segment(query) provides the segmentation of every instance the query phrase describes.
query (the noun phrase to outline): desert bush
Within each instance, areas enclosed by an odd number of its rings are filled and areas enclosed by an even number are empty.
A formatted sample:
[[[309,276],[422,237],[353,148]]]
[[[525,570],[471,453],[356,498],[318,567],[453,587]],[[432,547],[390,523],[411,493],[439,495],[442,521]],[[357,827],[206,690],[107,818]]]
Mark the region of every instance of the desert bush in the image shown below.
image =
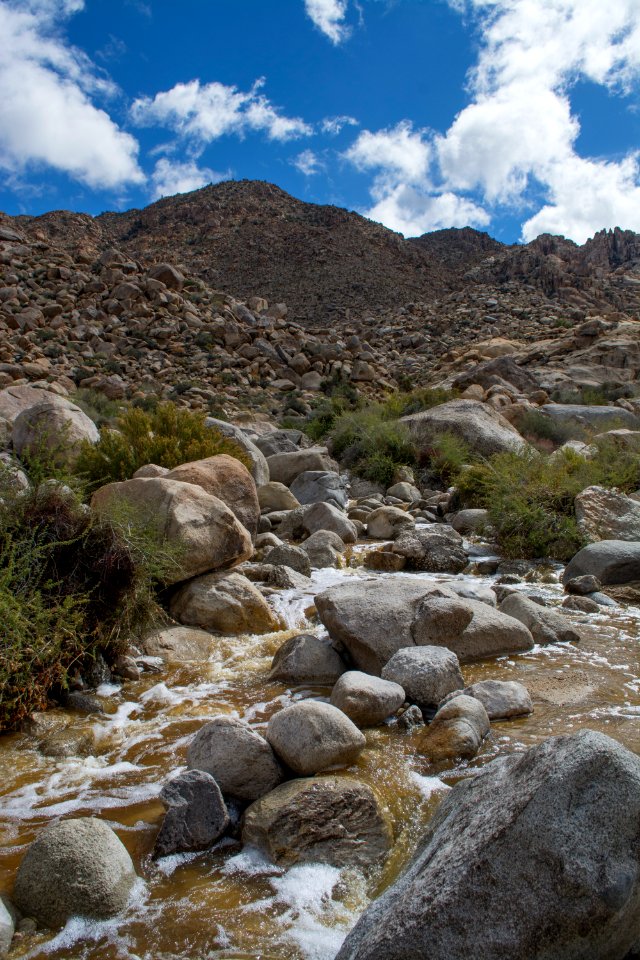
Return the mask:
[[[80,388],[68,398],[83,410],[86,415],[90,417],[99,428],[117,418],[122,408],[122,404],[109,399],[103,394],[96,390],[89,388]]]
[[[181,408],[170,402],[166,402],[149,411],[134,407],[127,408],[117,420],[115,428],[104,428],[99,442],[95,445],[85,442],[77,462],[76,472],[86,482],[89,492],[106,483],[129,479],[141,466],[151,463],[171,469],[183,463],[223,454],[233,456],[249,467],[248,457],[240,445],[205,424],[205,414]]]
[[[0,730],[15,727],[27,714],[46,705],[52,692],[65,686],[69,671],[100,652],[111,662],[131,641],[145,634],[163,616],[155,598],[155,586],[162,583],[179,558],[152,535],[124,517],[107,519],[94,516],[69,489],[51,481],[27,493],[18,494],[0,483],[0,620],[4,639],[0,649]]]
[[[476,459],[469,445],[459,436],[450,432],[445,432],[434,437],[429,445],[421,451],[420,460],[420,465],[427,468],[431,476],[447,485],[455,482],[466,465],[470,464]]]
[[[330,433],[332,454],[345,466],[359,476],[388,486],[392,481],[397,467],[415,464],[415,449],[406,426],[391,418],[383,405],[379,404],[343,414],[336,419]]]
[[[570,440],[585,440],[587,436],[585,429],[579,423],[570,421],[562,421],[547,415],[536,409],[531,409],[525,411],[518,416],[513,424],[521,435],[534,444],[540,441],[550,441],[554,447],[558,447]]]

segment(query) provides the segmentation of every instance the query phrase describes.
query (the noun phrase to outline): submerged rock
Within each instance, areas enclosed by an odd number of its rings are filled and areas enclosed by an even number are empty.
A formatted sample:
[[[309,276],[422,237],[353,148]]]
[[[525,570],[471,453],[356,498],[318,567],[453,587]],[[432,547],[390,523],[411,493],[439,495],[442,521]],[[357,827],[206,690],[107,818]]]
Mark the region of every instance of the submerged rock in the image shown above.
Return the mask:
[[[467,957],[477,960],[622,960],[640,938],[640,758],[603,734],[585,731],[571,736],[553,738],[523,753],[497,759],[446,794],[406,872],[363,914],[338,953],[337,960],[446,960]]]
[[[329,864],[339,867],[350,866],[365,870],[382,866],[390,849],[392,837],[390,828],[373,791],[368,785],[348,778],[336,778],[324,776],[297,780],[284,784],[250,806],[245,813],[242,834],[243,843],[256,845],[266,851],[274,862],[284,865],[308,862]]]
[[[29,847],[18,869],[14,894],[16,905],[25,915],[33,917],[46,926],[55,926],[65,923],[70,916],[106,919],[120,912],[126,905],[136,876],[131,857],[113,830],[103,820],[87,817],[56,822],[46,827]]]

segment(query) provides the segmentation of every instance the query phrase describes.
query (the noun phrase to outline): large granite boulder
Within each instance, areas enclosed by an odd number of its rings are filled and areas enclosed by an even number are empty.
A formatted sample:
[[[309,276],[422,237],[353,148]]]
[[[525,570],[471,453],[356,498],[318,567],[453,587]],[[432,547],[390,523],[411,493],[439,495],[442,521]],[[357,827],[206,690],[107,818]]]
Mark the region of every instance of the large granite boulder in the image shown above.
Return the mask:
[[[76,460],[84,442],[97,443],[100,438],[99,432],[93,421],[77,406],[66,399],[41,391],[42,398],[41,402],[22,411],[13,422],[11,437],[13,448],[18,456],[24,458],[48,455],[60,464],[72,465]]]
[[[238,573],[214,573],[198,577],[181,586],[171,598],[170,609],[172,616],[182,624],[226,634],[258,634],[276,631],[281,627],[280,621],[259,590],[245,577]]]
[[[63,925],[72,915],[96,919],[106,919],[122,911],[126,905],[136,876],[131,857],[115,833],[104,821],[89,817],[54,822],[46,827],[29,847],[19,866],[15,882],[14,897],[15,903],[23,914],[36,919],[45,926]]]
[[[269,482],[270,476],[267,460],[265,456],[247,435],[241,427],[216,418],[208,417],[205,421],[206,426],[217,431],[227,437],[234,440],[244,451],[248,456],[251,463],[249,470],[257,486],[261,486]]]
[[[354,762],[366,744],[365,737],[345,714],[330,704],[321,701],[305,700],[296,703],[278,712],[270,719],[267,730],[267,739],[278,756],[297,774],[303,776],[314,774],[335,766],[345,766]]]
[[[592,486],[584,489],[575,497],[574,506],[577,523],[585,538],[591,542],[606,540],[640,541],[640,500],[627,496],[619,491],[598,486]]]
[[[297,499],[284,484],[276,481],[271,481],[257,488],[258,499],[260,507],[263,512],[282,511],[293,510],[299,507],[300,503]]]
[[[267,460],[271,480],[283,483],[288,487],[301,474],[309,471],[318,472],[332,472],[337,470],[337,464],[329,457],[326,447],[311,447],[306,449],[272,455]]]
[[[516,592],[507,596],[500,605],[499,611],[520,621],[529,629],[536,643],[545,644],[563,642],[577,642],[581,639],[580,634],[561,612],[542,606],[520,593]]]
[[[405,647],[430,645],[443,646],[453,651],[461,661],[477,660],[531,649],[533,641],[530,631],[517,620],[498,611],[483,602],[459,597],[443,586],[412,576],[386,581],[383,590],[379,580],[354,579],[330,588],[315,597],[316,607],[321,620],[333,640],[343,644],[358,669],[378,676],[395,652]],[[443,610],[442,599],[449,601],[449,613]],[[461,626],[460,612],[465,613],[466,626]],[[431,604],[437,609],[437,616],[432,615]]]
[[[204,771],[214,778],[224,796],[241,801],[252,801],[269,792],[282,781],[282,770],[269,743],[249,726],[247,722],[228,716],[219,716],[204,724],[191,741],[187,753],[187,765],[190,770]]]
[[[232,511],[240,522],[249,532],[254,540],[257,532],[260,510],[255,482],[249,470],[236,458],[225,454],[221,454],[200,460],[180,465],[166,474],[166,478],[194,484],[202,487],[206,492],[219,499]]]
[[[346,487],[346,480],[336,471],[328,471],[306,471],[296,477],[290,485],[290,491],[302,505],[322,503],[327,503],[343,508],[347,506],[348,500],[348,495]]]
[[[571,404],[545,404],[538,409],[539,411],[554,421],[562,423],[573,422],[590,428],[603,429],[614,424],[636,430],[640,427],[640,418],[631,412],[623,408],[615,406]]]
[[[575,578],[586,575],[596,576],[603,586],[618,585],[640,581],[640,542],[631,542],[623,540],[603,540],[583,547],[571,560],[565,569],[562,579],[564,584]]]
[[[326,530],[338,535],[344,543],[356,543],[358,536],[356,526],[345,514],[341,509],[329,502],[316,502],[308,507],[304,514],[302,522],[305,530],[309,535],[321,530]]]
[[[95,492],[90,505],[95,512],[116,516],[124,515],[144,524],[161,540],[165,540],[179,551],[179,560],[166,578],[168,583],[177,583],[205,572],[227,568],[250,558],[253,552],[250,534],[233,513],[221,500],[209,494],[201,486],[163,477],[149,477],[108,484]]]
[[[405,558],[405,568],[434,573],[459,573],[468,565],[468,558],[461,535],[448,526],[435,524],[430,526],[404,530],[398,537],[392,547],[393,552]]]
[[[474,452],[484,456],[505,452],[527,450],[526,442],[508,420],[491,407],[474,400],[459,399],[442,404],[425,411],[404,417],[400,422],[405,423],[420,449],[426,449],[439,434],[452,433],[464,440]]]
[[[465,957],[488,960],[623,960],[640,938],[640,758],[601,733],[583,731],[574,735],[550,739],[526,752],[493,760],[472,777],[459,783],[444,798],[407,870],[362,916],[338,953],[337,960],[442,960]]]
[[[210,660],[215,650],[215,644],[214,637],[209,633],[200,629],[181,626],[171,626],[156,631],[146,637],[143,642],[143,648],[146,655],[158,657],[168,662],[178,662],[205,661]]]
[[[274,862],[286,866],[297,863],[324,863],[339,867],[354,867],[366,871],[383,865],[392,843],[391,830],[373,791],[368,785],[346,777],[339,778],[324,776],[294,780],[278,787],[245,810],[242,837],[244,844],[253,844],[266,851]]]

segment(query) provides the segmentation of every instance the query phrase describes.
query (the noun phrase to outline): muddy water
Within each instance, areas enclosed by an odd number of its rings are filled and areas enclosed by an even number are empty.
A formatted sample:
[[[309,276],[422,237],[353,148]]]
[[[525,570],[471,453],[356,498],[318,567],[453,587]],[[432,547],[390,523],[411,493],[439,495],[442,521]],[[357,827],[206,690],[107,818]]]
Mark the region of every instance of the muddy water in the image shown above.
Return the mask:
[[[288,631],[264,637],[221,638],[211,662],[172,666],[139,681],[100,689],[107,716],[90,718],[53,710],[45,719],[52,729],[77,737],[86,756],[57,759],[41,754],[36,736],[11,735],[0,738],[0,891],[11,891],[15,871],[27,845],[50,819],[97,814],[114,827],[134,858],[141,879],[126,912],[113,921],[95,924],[74,920],[58,933],[39,933],[18,943],[11,956],[57,960],[89,957],[93,960],[200,958],[263,960],[331,960],[364,906],[402,869],[445,790],[499,753],[522,749],[551,735],[588,727],[606,732],[640,754],[640,671],[638,640],[640,609],[620,608],[589,617],[570,614],[584,636],[580,644],[537,648],[527,654],[464,667],[466,682],[489,678],[520,680],[532,692],[536,712],[529,718],[495,724],[477,759],[445,772],[431,768],[417,750],[417,739],[392,724],[367,732],[367,746],[356,767],[346,772],[374,785],[394,824],[396,844],[384,872],[368,887],[358,874],[321,865],[302,865],[285,871],[272,866],[258,853],[227,840],[205,854],[172,857],[153,865],[148,855],[163,812],[157,797],[164,779],[184,769],[187,741],[204,721],[222,712],[245,718],[262,730],[274,711],[302,696],[329,696],[328,688],[289,689],[267,679],[271,658],[286,637],[302,629],[322,631],[311,610],[314,594],[345,577],[379,576],[381,583],[403,574],[376,574],[357,568],[318,571],[308,592],[285,591],[270,598],[288,624]],[[525,585],[523,589],[557,603],[563,595],[559,584]],[[474,578],[469,582],[490,584],[490,578]]]

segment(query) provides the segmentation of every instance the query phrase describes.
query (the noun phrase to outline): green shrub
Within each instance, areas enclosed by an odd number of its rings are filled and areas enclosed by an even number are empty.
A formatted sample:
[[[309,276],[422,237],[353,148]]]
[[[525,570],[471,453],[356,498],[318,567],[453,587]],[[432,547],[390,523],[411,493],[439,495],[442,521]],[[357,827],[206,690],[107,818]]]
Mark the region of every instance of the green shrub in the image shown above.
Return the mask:
[[[86,415],[90,417],[99,428],[114,419],[119,415],[122,404],[109,399],[103,394],[91,388],[82,388],[77,390],[74,394],[70,396],[70,400],[82,409]]]
[[[26,494],[13,494],[8,486],[0,484],[0,618],[3,642],[0,646],[0,730],[14,727],[31,711],[44,707],[54,689],[65,687],[68,672],[100,652],[111,662],[133,640],[145,634],[163,616],[155,598],[155,585],[162,582],[178,558],[146,531],[124,520],[98,518],[88,511],[71,491],[55,483],[47,483]]]
[[[456,481],[464,467],[472,462],[475,458],[469,445],[459,436],[449,431],[434,437],[429,446],[422,452],[421,460],[425,459],[430,470],[438,480],[447,485]]]
[[[570,440],[585,440],[587,435],[583,427],[576,422],[560,420],[546,415],[537,409],[529,409],[521,413],[515,421],[514,425],[520,434],[531,442],[548,441],[555,447],[560,446]]]
[[[116,429],[104,428],[99,442],[95,445],[85,442],[76,466],[77,473],[84,479],[90,491],[110,482],[128,480],[140,467],[151,463],[171,469],[183,463],[201,459],[224,453],[233,456],[249,467],[248,455],[237,443],[205,425],[205,414],[191,411],[166,401],[150,412],[133,406],[129,408],[117,419]]]
[[[395,420],[390,419],[384,406],[379,404],[341,415],[336,419],[330,434],[333,454],[345,466],[359,476],[388,486],[392,481],[397,467],[415,464],[415,449],[406,426]]]

